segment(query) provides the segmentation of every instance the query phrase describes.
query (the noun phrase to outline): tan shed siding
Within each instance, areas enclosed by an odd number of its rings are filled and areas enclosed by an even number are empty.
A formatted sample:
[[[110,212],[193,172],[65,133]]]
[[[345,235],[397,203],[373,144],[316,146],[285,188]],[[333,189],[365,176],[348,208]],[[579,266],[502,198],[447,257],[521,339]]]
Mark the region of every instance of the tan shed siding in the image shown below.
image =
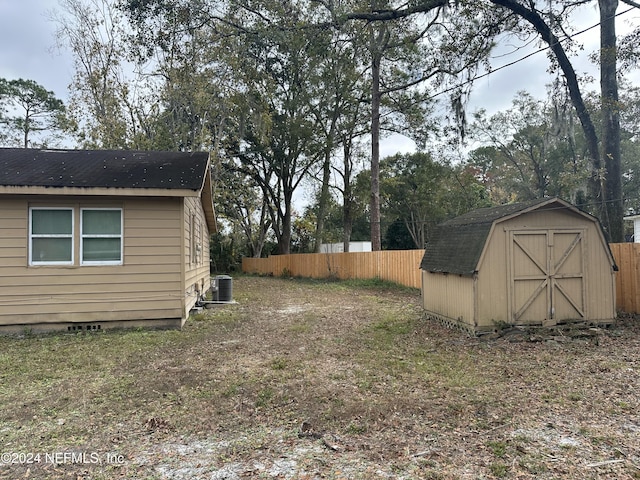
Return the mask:
[[[501,226],[493,229],[485,246],[485,250],[478,266],[477,297],[477,326],[481,329],[494,329],[497,323],[508,321],[507,302],[508,296],[507,280],[508,276],[507,267],[507,251],[506,236]]]
[[[51,197],[28,200],[25,196],[9,200],[1,198],[0,231],[11,230],[13,235],[0,237],[0,250],[10,261],[0,263],[0,324],[28,324],[66,322],[103,322],[111,320],[143,320],[183,318],[182,302],[184,293],[181,288],[180,273],[181,247],[180,199],[160,198],[87,198]],[[76,217],[82,207],[121,207],[124,219],[123,244],[124,255],[123,265],[109,266],[80,266],[77,253],[74,266],[28,266],[27,250],[28,234],[27,218],[29,205],[43,205],[52,206],[73,206]],[[75,222],[75,231],[79,231],[79,223]],[[78,248],[76,235],[76,253]]]
[[[423,282],[423,307],[429,312],[455,320],[466,324],[470,326],[474,326],[474,279],[471,277],[466,277],[450,274],[431,273],[423,270],[422,274]]]
[[[187,312],[196,304],[198,292],[203,293],[210,289],[209,232],[201,199],[197,197],[186,197],[184,203],[184,242],[185,292],[186,303],[185,308]]]
[[[565,230],[576,231],[583,230],[585,294],[585,308],[587,320],[592,321],[609,320],[615,318],[615,294],[614,273],[597,225],[581,216],[563,211],[550,210],[533,212],[502,222],[496,223],[489,237],[479,264],[478,283],[478,313],[479,327],[492,327],[494,322],[510,322],[509,311],[509,263],[508,259],[509,231],[561,231]]]
[[[589,317],[593,320],[607,320],[614,319],[616,315],[615,273],[607,256],[601,247],[598,234],[599,234],[597,227],[593,225],[588,233],[587,252],[586,262],[587,282],[586,300]]]
[[[586,302],[585,307],[588,320],[595,321],[615,319],[615,275],[606,250],[607,246],[601,236],[598,225],[570,212],[551,210],[531,213],[521,217],[517,217],[503,224],[504,228],[519,228],[523,227],[534,228],[557,229],[585,228],[584,244],[585,254]]]

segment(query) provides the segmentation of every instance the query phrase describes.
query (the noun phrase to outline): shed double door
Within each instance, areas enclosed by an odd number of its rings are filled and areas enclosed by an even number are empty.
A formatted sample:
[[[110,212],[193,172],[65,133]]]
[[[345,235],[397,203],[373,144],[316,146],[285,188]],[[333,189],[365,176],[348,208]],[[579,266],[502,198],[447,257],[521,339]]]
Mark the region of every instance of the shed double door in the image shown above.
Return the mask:
[[[513,323],[523,325],[532,324],[553,325],[562,321],[586,319],[585,250],[585,230],[554,229],[554,230],[514,230],[508,232],[509,306],[510,317]]]

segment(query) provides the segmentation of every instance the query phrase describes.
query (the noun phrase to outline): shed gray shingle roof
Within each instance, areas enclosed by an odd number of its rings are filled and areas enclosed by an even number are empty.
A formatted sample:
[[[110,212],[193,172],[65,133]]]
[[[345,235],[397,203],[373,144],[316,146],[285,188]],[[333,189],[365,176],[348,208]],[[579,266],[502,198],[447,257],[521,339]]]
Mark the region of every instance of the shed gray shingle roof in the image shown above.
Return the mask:
[[[203,186],[209,155],[205,152],[186,153],[182,152],[134,151],[118,150],[63,150],[0,148],[0,186],[15,186],[22,187],[39,186],[43,187],[110,188],[181,189],[199,191]]]
[[[470,276],[475,272],[486,241],[493,223],[498,220],[532,209],[552,204],[566,208],[577,209],[566,202],[556,198],[543,198],[529,201],[492,207],[478,209],[454,218],[437,226],[430,241],[427,245],[421,264],[421,269],[432,272],[450,273]]]

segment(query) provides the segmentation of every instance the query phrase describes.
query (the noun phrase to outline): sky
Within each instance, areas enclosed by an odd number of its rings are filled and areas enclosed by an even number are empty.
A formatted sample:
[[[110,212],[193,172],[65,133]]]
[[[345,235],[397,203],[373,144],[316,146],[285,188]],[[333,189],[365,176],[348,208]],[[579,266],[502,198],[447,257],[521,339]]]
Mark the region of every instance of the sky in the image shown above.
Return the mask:
[[[73,73],[73,62],[71,56],[66,52],[54,52],[56,25],[48,20],[47,12],[57,7],[57,0],[0,0],[0,77],[11,80],[19,78],[33,80],[48,90],[53,91],[58,98],[65,100],[68,96],[68,89]]]
[[[56,41],[55,35],[56,25],[49,20],[51,11],[57,8],[57,0],[0,0],[0,55],[0,78],[13,79],[21,78],[35,81],[64,101],[68,99],[68,87],[71,82],[73,73],[73,62],[70,53],[54,49]],[[482,107],[491,113],[509,108],[514,97],[519,90],[526,90],[539,98],[544,98],[546,85],[552,80],[546,72],[548,62],[545,53],[539,53],[476,81],[469,103],[469,113]],[[597,49],[599,34],[597,28],[578,36],[579,40],[585,44],[584,53],[576,63],[578,74],[588,71],[597,76],[597,69],[586,60],[586,55]],[[523,57],[528,53],[538,49],[539,45],[535,43],[528,49],[513,52],[513,46],[505,45],[496,53],[492,62],[494,69]],[[414,150],[414,144],[405,137],[395,136],[384,141],[380,153],[384,156]],[[576,22],[582,29],[597,23],[597,12],[593,4],[584,8]],[[633,12],[619,17],[618,33],[631,29],[629,25],[640,25],[640,12]],[[627,6],[621,3],[617,12],[627,10]],[[640,81],[640,76],[635,76]]]

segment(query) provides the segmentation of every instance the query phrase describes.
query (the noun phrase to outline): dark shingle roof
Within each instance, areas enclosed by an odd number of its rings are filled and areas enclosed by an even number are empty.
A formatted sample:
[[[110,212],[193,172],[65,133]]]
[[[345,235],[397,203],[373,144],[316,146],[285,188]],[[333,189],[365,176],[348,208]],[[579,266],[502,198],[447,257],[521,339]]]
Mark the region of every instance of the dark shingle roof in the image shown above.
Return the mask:
[[[112,150],[64,150],[0,148],[0,186],[10,186],[29,187],[33,186],[48,187],[104,188],[181,189],[198,191],[202,188],[209,157],[207,152],[198,152],[194,153]]]
[[[556,198],[543,198],[525,202],[478,209],[454,218],[437,226],[431,239],[427,245],[421,264],[421,269],[432,272],[450,273],[464,275],[472,275],[477,269],[478,263],[491,228],[495,221],[520,213],[544,204],[555,203],[576,209],[569,204]]]

